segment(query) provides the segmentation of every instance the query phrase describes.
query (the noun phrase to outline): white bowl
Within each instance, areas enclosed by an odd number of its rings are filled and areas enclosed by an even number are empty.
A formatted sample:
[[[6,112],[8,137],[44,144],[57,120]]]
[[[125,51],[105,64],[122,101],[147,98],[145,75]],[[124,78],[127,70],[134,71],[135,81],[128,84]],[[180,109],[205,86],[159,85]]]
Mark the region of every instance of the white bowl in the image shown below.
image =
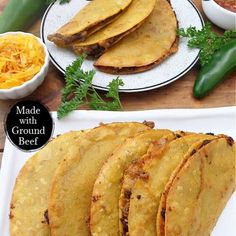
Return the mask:
[[[48,72],[50,59],[49,58],[49,54],[45,45],[40,39],[32,34],[28,33],[20,32],[6,32],[8,33],[0,34],[0,38],[1,37],[8,35],[13,35],[17,34],[26,35],[30,35],[35,37],[43,48],[44,49],[45,57],[44,63],[41,69],[33,78],[28,81],[24,82],[22,85],[14,87],[7,89],[0,89],[0,99],[6,100],[9,99],[19,99],[25,97],[29,95],[39,87],[42,83]]]
[[[222,7],[213,0],[202,0],[202,4],[203,10],[207,17],[215,24],[220,27],[224,29],[236,29],[236,13],[233,12],[226,9]]]

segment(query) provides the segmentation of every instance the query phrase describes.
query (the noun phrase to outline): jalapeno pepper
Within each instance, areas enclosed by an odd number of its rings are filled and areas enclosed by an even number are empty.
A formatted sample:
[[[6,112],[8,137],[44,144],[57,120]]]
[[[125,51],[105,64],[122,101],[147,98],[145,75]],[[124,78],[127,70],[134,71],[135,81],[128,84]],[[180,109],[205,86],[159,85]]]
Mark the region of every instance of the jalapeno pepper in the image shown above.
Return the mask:
[[[194,85],[193,92],[194,97],[199,98],[201,98],[205,96],[214,88],[221,82],[222,82],[229,73],[236,70],[236,38],[228,43],[221,47],[213,56],[213,57],[209,63],[201,69],[199,74],[198,75]]]
[[[28,26],[39,16],[42,11],[46,9],[47,5],[47,1],[45,0],[9,0],[9,1],[3,12],[0,16],[0,33],[2,33],[10,31],[14,31],[23,30]]]

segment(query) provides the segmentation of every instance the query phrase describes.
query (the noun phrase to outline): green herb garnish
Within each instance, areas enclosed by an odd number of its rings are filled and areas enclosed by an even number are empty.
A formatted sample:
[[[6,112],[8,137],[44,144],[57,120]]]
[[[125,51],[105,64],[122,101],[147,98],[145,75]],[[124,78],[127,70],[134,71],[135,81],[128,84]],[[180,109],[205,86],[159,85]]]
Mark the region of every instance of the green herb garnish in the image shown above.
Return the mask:
[[[184,37],[189,38],[188,42],[188,46],[191,48],[196,48],[200,49],[199,59],[202,66],[208,64],[212,57],[214,53],[218,50],[224,45],[230,41],[236,38],[236,30],[226,30],[223,35],[219,35],[212,31],[212,27],[210,23],[208,22],[201,30],[197,30],[196,27],[190,27],[186,29],[186,30],[182,28],[178,30],[178,35]]]
[[[101,97],[92,86],[92,81],[95,74],[95,70],[87,71],[83,71],[81,68],[85,58],[85,56],[81,56],[76,60],[71,65],[67,67],[65,75],[66,84],[62,92],[62,96],[61,103],[57,112],[59,120],[67,115],[72,111],[75,110],[82,105],[89,105],[91,109],[98,110],[106,110],[113,111],[122,110],[122,107],[119,96],[119,87],[124,85],[123,81],[118,78],[113,80],[109,83],[108,88],[108,93],[104,96],[110,101],[106,101],[103,99]]]

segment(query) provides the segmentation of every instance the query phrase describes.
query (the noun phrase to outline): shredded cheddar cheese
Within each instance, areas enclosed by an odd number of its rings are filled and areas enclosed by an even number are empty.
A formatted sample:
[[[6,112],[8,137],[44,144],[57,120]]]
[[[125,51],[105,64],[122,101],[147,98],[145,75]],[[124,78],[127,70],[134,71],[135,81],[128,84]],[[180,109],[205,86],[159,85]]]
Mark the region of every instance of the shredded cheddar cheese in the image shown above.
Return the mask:
[[[8,89],[13,87],[18,86],[31,79],[39,72],[41,68],[44,63],[45,58],[45,54],[43,48],[39,43],[36,38],[30,35],[25,35],[18,34],[14,35],[7,35],[0,38],[0,89]]]

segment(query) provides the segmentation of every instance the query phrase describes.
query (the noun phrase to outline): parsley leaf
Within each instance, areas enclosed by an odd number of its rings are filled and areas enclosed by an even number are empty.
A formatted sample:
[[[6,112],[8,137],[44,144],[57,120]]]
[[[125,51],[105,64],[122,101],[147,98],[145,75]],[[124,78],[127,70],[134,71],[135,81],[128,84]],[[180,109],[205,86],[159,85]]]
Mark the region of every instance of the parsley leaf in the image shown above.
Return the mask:
[[[177,31],[178,35],[184,37],[189,38],[188,42],[188,46],[191,48],[196,48],[200,49],[199,59],[202,66],[208,64],[212,57],[215,52],[220,49],[223,45],[236,38],[236,30],[226,30],[223,35],[219,35],[212,31],[212,27],[210,23],[208,21],[205,26],[200,30],[197,30],[196,27],[190,27],[186,29],[181,28]]]
[[[92,81],[95,74],[95,70],[87,71],[83,71],[81,68],[85,58],[85,56],[81,56],[70,65],[66,69],[65,78],[66,84],[62,92],[61,104],[60,105],[57,112],[58,118],[60,119],[68,115],[72,111],[78,109],[82,105],[89,105],[92,109],[99,110],[106,110],[113,111],[122,110],[122,106],[120,101],[119,92],[119,87],[124,85],[123,81],[118,78],[111,81],[108,86],[108,93],[104,96],[106,97],[106,101],[102,98],[92,86]]]
[[[102,100],[100,96],[96,93],[91,94],[91,98],[89,103],[90,107],[96,110],[105,110],[114,111],[121,110],[122,108],[122,107],[119,96],[119,87],[124,85],[123,81],[120,79],[118,78],[113,80],[109,83],[108,88],[108,93],[106,94],[106,98],[110,99],[113,101],[104,102],[106,101]]]

